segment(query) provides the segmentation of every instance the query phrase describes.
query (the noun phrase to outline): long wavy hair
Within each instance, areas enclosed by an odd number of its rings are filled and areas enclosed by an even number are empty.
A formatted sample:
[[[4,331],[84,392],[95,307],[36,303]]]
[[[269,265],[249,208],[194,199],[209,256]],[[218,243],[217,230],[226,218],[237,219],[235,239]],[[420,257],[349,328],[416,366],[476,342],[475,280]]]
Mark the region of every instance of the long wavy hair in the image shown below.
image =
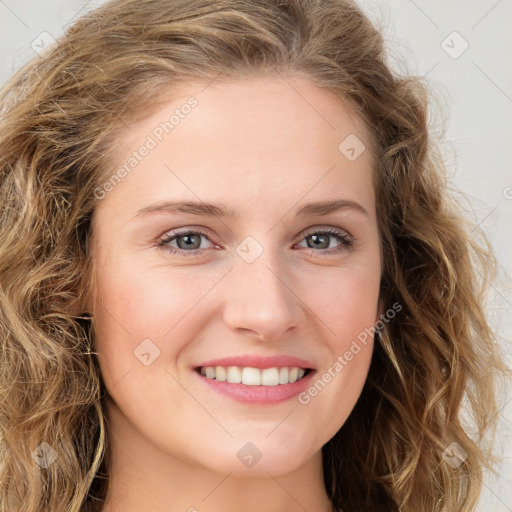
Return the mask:
[[[24,66],[0,91],[0,453],[0,512],[100,511],[109,483],[109,443],[105,388],[94,351],[94,324],[72,309],[90,290],[93,271],[91,218],[99,200],[93,192],[101,186],[118,139],[127,127],[162,102],[179,82],[242,79],[257,75],[303,76],[355,107],[371,134],[378,219],[383,261],[380,296],[384,311],[397,301],[403,309],[375,335],[374,351],[367,381],[355,408],[338,433],[322,448],[325,487],[336,509],[372,512],[449,512],[474,510],[481,488],[483,468],[492,466],[491,440],[497,417],[497,377],[505,368],[484,311],[485,283],[493,279],[493,258],[484,234],[464,221],[459,205],[446,190],[445,166],[437,145],[433,142],[428,120],[432,93],[423,79],[392,71],[381,32],[352,0],[114,0],[77,20],[56,45]],[[57,462],[41,468],[34,459],[44,442],[58,453]],[[448,464],[444,455],[456,445],[461,464]]]

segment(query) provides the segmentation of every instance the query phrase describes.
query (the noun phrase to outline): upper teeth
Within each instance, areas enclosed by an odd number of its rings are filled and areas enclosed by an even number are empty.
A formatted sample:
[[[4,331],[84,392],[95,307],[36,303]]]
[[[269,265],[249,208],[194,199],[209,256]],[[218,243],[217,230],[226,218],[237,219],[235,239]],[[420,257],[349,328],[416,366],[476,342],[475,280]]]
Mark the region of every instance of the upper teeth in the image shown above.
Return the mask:
[[[293,383],[302,378],[305,373],[304,369],[297,367],[277,367],[262,369],[247,367],[229,366],[227,367],[217,366],[215,367],[201,367],[200,373],[210,379],[215,379],[219,381],[226,381],[229,383],[241,383],[247,385],[252,385],[275,386],[281,384]]]

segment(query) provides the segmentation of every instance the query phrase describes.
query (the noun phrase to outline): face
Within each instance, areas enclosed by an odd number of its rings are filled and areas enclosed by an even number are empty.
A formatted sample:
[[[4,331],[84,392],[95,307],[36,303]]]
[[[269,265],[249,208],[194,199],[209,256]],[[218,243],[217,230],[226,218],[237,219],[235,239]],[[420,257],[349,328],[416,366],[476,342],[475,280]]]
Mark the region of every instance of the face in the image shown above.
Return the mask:
[[[95,344],[102,375],[111,398],[112,431],[130,430],[133,450],[144,444],[166,457],[221,472],[284,473],[312,459],[345,422],[360,394],[370,365],[373,339],[363,335],[378,319],[378,299],[381,268],[370,150],[361,120],[337,98],[303,78],[275,78],[182,85],[165,106],[123,133],[112,170],[125,168],[115,176],[108,170],[93,219],[96,286],[89,305],[94,312]],[[260,457],[252,468],[247,461]]]

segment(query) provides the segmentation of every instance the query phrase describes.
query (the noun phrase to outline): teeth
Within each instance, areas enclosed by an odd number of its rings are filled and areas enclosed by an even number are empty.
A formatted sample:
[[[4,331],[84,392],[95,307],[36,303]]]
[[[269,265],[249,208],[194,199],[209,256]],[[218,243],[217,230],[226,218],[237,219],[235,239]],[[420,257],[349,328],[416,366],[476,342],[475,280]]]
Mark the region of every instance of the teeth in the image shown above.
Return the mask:
[[[223,367],[217,366],[215,369],[215,374],[214,376],[217,380],[222,381],[226,381],[227,379],[227,372],[225,368]]]
[[[231,366],[227,368],[227,382],[232,383],[241,383],[242,381],[242,373],[239,367],[233,366]]]
[[[242,383],[245,385],[254,386],[262,385],[265,386],[276,386],[282,384],[294,383],[304,377],[305,373],[305,369],[294,367],[274,367],[261,370],[257,368],[232,366],[226,367],[217,366],[215,367],[200,367],[200,373],[207,378],[235,384]]]
[[[261,371],[261,384],[265,386],[277,386],[279,383],[279,370],[276,368],[268,368],[270,369],[265,369]]]
[[[242,383],[246,385],[261,385],[262,376],[260,370],[255,368],[248,367],[244,367],[242,371]]]

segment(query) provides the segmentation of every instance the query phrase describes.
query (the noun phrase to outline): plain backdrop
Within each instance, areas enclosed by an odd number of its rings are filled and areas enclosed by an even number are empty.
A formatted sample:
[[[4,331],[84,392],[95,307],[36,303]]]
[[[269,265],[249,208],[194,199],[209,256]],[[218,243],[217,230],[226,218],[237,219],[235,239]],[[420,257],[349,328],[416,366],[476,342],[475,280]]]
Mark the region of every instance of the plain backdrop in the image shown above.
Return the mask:
[[[444,111],[431,117],[434,127],[445,119],[442,146],[448,168],[451,186],[464,201],[468,209],[467,215],[482,227],[493,244],[500,264],[498,278],[493,284],[488,306],[489,314],[511,365],[512,299],[511,289],[512,259],[512,34],[509,27],[512,20],[512,0],[393,0],[387,1],[359,0],[366,12],[384,31],[392,65],[397,71],[422,76],[429,82]],[[0,0],[0,85],[23,64],[38,54],[37,50],[62,34],[65,28],[76,18],[105,1],[69,0]],[[512,512],[512,495],[510,488],[512,481],[512,393],[501,397],[501,420],[497,451],[504,456],[496,477],[487,475],[480,505],[480,511]]]

